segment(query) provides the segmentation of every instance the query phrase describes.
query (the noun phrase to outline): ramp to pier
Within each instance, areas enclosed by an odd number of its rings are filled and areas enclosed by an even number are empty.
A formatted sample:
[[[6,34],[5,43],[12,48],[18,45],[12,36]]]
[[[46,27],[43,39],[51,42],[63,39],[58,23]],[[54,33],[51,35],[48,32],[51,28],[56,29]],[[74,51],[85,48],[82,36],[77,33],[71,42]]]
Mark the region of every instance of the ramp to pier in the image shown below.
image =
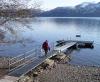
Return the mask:
[[[35,68],[42,63],[43,63],[44,60],[53,56],[54,55],[56,55],[57,51],[54,51],[50,53],[46,56],[41,56],[37,58],[33,61],[32,62],[25,65],[21,67],[15,69],[7,75],[11,76],[19,77],[27,73],[33,69]]]

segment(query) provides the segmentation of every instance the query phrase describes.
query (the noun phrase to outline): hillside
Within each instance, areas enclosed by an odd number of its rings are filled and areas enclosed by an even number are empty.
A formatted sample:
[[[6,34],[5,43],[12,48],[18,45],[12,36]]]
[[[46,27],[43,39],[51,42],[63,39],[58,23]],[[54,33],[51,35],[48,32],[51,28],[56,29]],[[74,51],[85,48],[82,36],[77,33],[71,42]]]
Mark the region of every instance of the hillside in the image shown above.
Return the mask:
[[[100,2],[98,3],[84,3],[77,5],[73,8],[69,7],[58,7],[49,11],[46,11],[39,14],[39,16],[46,17],[100,17]]]

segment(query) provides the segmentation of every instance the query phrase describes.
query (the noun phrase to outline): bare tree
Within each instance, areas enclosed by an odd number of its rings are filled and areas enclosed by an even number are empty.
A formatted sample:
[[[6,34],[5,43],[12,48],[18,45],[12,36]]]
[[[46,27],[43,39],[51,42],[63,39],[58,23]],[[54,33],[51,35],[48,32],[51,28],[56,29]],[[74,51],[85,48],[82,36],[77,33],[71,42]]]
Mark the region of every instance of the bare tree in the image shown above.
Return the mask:
[[[31,4],[29,4],[31,0],[0,0],[0,15],[3,17],[0,17],[0,43],[3,42],[3,43],[7,41],[5,41],[6,33],[10,32],[8,33],[11,33],[14,37],[15,35],[15,39],[19,38],[18,37],[18,32],[23,30],[21,28],[23,27],[19,27],[17,26],[13,27],[9,24],[12,22],[16,22],[20,24],[25,26],[26,28],[31,29],[28,24],[28,20],[25,19],[25,17],[30,17],[28,16],[33,15],[35,16],[39,10],[40,6],[40,3],[38,1],[34,0],[33,3],[34,4],[29,5]],[[24,17],[24,19],[21,18]]]
[[[33,0],[4,0],[6,1],[2,0],[0,2],[0,12],[1,14],[0,15],[6,17],[4,16],[9,17],[14,17],[19,16],[17,17],[21,16],[19,17],[28,16],[32,14],[37,14],[35,13],[38,12],[41,4],[40,3],[39,1]],[[32,10],[32,13],[31,12]]]
[[[27,6],[27,4],[25,4],[30,2],[30,0],[0,0],[0,7],[3,9],[14,9],[18,8],[16,9],[22,8],[26,8]]]

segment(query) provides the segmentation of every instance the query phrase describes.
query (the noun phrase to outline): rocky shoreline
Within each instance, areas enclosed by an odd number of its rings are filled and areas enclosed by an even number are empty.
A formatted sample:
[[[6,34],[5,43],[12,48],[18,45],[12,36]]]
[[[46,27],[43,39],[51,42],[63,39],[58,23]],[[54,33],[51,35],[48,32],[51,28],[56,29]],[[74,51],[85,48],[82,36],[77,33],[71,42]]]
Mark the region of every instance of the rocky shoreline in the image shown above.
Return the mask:
[[[24,76],[22,76],[15,82],[100,82],[100,67],[88,66],[77,66],[68,64],[68,63],[70,60],[70,55],[67,55],[63,53],[60,54],[49,59],[46,59],[45,62],[44,62],[33,70],[32,70]],[[0,74],[3,74],[1,75],[0,76],[2,76],[7,73],[6,72],[7,69],[0,69]]]
[[[51,70],[44,70],[43,73],[38,76],[38,79],[37,77],[38,82],[100,82],[100,68],[94,67],[87,67],[81,66],[83,67],[78,66],[74,66],[66,64],[65,65],[63,64],[58,64],[55,66],[57,67]]]
[[[0,56],[0,78],[1,78],[5,75],[7,74],[8,69],[8,65],[9,57],[6,57]]]
[[[8,68],[8,63],[9,59],[6,57],[0,57],[0,68]]]

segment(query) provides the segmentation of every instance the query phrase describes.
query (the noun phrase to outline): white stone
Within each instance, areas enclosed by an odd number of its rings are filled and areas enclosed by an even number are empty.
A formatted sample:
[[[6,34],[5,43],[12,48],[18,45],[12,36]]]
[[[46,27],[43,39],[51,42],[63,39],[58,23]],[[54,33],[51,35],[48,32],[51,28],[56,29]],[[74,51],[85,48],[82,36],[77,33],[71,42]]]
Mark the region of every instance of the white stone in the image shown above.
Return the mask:
[[[0,79],[0,82],[14,82],[19,79],[17,78],[19,77],[8,76],[6,75],[4,78]]]

